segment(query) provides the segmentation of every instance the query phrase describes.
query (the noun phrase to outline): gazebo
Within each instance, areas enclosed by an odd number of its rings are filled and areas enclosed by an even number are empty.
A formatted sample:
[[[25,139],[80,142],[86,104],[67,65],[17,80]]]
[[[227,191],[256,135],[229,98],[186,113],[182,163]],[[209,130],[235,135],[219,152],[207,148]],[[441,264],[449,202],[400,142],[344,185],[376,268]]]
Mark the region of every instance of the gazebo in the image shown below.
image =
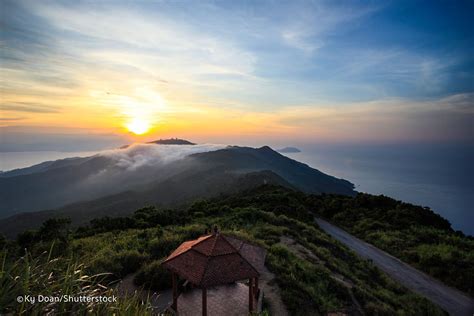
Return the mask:
[[[188,241],[181,244],[162,264],[167,269],[172,273],[173,299],[172,309],[176,312],[178,311],[178,276],[186,280],[194,286],[201,289],[202,293],[202,315],[207,315],[207,288],[227,284],[242,280],[249,279],[249,293],[248,308],[250,313],[255,310],[255,300],[258,296],[259,291],[258,286],[258,279],[263,268],[266,254],[266,250],[262,248],[243,241],[242,240],[215,232],[214,234],[206,235],[194,240]]]

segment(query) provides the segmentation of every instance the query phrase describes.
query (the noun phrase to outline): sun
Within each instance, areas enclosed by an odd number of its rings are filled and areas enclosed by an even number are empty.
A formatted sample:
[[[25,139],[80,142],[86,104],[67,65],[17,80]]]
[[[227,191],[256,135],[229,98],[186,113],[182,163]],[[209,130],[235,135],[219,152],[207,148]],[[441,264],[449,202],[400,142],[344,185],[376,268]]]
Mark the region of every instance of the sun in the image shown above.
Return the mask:
[[[137,135],[141,135],[144,134],[150,130],[151,125],[149,121],[145,119],[141,118],[133,118],[130,122],[126,124],[126,128],[131,132]]]

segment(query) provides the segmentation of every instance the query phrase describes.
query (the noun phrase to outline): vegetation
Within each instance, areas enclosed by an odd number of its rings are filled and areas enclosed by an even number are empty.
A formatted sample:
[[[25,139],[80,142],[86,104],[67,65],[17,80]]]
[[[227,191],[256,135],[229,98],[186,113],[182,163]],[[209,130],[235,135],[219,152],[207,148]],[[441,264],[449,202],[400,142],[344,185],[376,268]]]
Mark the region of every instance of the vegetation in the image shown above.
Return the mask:
[[[440,280],[469,294],[474,295],[474,238],[470,236],[465,236],[462,232],[453,230],[449,222],[428,208],[417,206],[392,199],[388,197],[359,193],[354,197],[330,194],[310,195],[281,188],[261,188],[248,193],[232,196],[222,201],[221,206],[236,206],[257,207],[263,210],[292,217],[307,223],[312,222],[313,216],[320,216],[327,219],[350,232],[356,236],[367,241]]]
[[[107,297],[112,298],[119,294],[105,283],[107,274],[88,275],[86,266],[76,261],[64,259],[63,257],[52,258],[52,252],[46,252],[38,256],[33,256],[28,252],[13,262],[9,262],[5,249],[0,257],[3,263],[0,270],[0,314],[31,315],[51,315],[72,314],[105,315],[109,314],[122,315],[152,315],[152,310],[149,303],[132,296],[100,303],[88,302],[83,303],[74,301],[71,297]],[[34,297],[34,301],[29,300],[24,296]],[[48,299],[62,297],[62,300]],[[19,296],[22,300],[18,301]],[[40,296],[44,298],[40,300]]]
[[[369,262],[359,259],[356,255],[321,231],[313,222],[313,210],[319,211],[323,208],[314,208],[320,201],[332,201],[333,196],[312,196],[278,187],[265,186],[254,190],[226,197],[199,201],[184,210],[163,210],[150,207],[138,210],[131,217],[95,219],[87,226],[71,231],[67,221],[58,219],[47,222],[39,230],[21,234],[16,242],[5,242],[3,253],[5,258],[0,279],[2,293],[12,293],[2,297],[0,313],[25,313],[25,307],[15,302],[16,295],[40,293],[43,289],[40,280],[33,282],[27,272],[38,266],[42,267],[42,276],[52,274],[57,276],[52,284],[46,282],[49,293],[83,293],[82,282],[72,282],[86,275],[92,276],[85,284],[98,292],[106,285],[104,291],[115,291],[110,286],[115,281],[131,273],[135,273],[134,281],[137,285],[156,290],[169,287],[170,277],[160,266],[160,262],[183,241],[196,238],[207,229],[216,225],[225,233],[259,244],[268,250],[266,265],[275,275],[277,284],[281,287],[282,298],[292,315],[316,315],[334,311],[363,312],[369,315],[440,315],[445,313],[425,299],[407,290],[387,277]],[[116,305],[103,305],[91,307],[95,313],[126,307],[124,311],[148,313],[148,304],[133,296],[121,299]],[[83,311],[90,307],[64,304],[55,307],[58,311],[69,312]],[[28,313],[42,314],[47,306],[28,305]],[[52,249],[47,260],[40,259],[48,244]],[[300,253],[286,240],[290,240],[309,253]],[[54,228],[45,234],[44,227]],[[28,248],[28,256],[23,255],[24,248]],[[55,251],[57,243],[62,246]],[[76,277],[75,270],[80,271]]]
[[[321,215],[360,238],[365,240],[438,279],[469,294],[474,296],[474,237],[466,236],[460,231],[453,231],[449,222],[429,209],[405,203],[383,196],[376,196],[360,193],[354,198],[332,195],[325,195],[320,197],[312,196],[308,204],[317,214]]]

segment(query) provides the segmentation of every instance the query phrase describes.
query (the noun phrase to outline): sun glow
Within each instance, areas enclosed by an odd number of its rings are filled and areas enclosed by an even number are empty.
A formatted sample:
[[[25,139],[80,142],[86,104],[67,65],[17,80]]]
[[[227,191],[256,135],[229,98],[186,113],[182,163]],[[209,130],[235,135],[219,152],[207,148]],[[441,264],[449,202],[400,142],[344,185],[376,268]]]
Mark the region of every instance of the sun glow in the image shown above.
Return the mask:
[[[145,86],[145,87],[134,88],[128,95],[122,95],[115,93],[111,95],[108,95],[109,103],[114,104],[120,109],[119,115],[124,117],[123,126],[129,131],[137,135],[142,135],[149,132],[156,127],[157,122],[161,120],[159,114],[167,112],[167,106],[165,101],[158,92],[151,88]]]
[[[151,125],[149,121],[145,119],[139,118],[133,118],[130,122],[126,124],[126,128],[131,132],[137,135],[141,135],[144,134],[150,130]]]

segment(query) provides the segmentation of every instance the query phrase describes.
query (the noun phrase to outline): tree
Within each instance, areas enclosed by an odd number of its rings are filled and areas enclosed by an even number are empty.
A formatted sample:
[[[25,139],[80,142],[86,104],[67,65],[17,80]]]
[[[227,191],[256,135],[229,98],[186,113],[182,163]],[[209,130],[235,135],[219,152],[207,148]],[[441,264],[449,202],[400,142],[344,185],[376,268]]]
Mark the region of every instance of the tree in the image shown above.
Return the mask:
[[[67,243],[70,231],[69,228],[71,221],[69,218],[51,218],[44,222],[40,228],[37,233],[38,239],[45,241],[50,241],[56,239],[65,243]]]

